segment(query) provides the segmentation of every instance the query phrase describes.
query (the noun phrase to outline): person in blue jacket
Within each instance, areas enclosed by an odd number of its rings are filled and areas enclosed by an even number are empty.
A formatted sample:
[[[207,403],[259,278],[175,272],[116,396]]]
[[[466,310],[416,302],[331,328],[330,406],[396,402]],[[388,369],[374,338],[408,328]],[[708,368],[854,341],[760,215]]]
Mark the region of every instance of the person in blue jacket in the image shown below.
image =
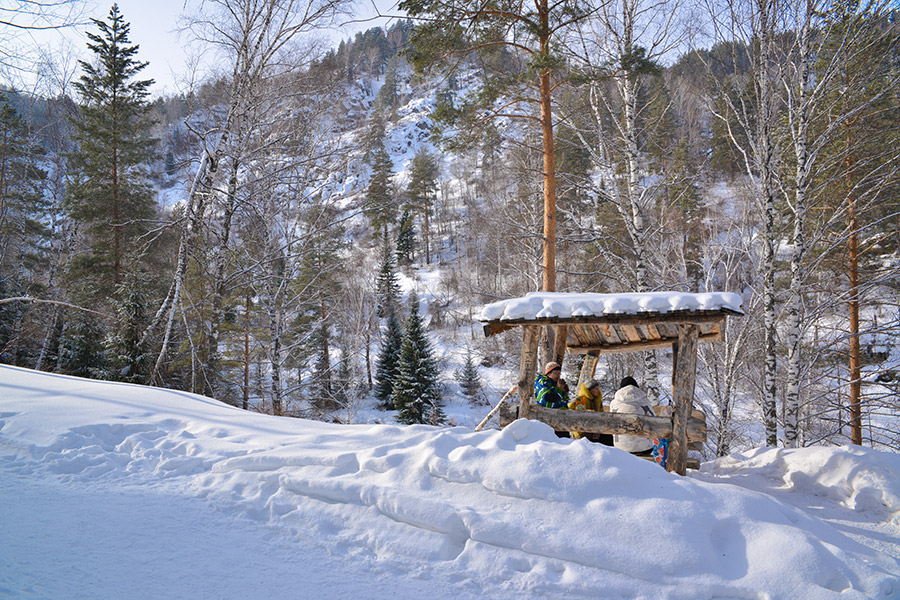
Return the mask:
[[[538,405],[549,408],[564,409],[568,408],[569,399],[564,384],[560,385],[561,366],[558,362],[552,361],[546,364],[543,374],[537,376],[534,386],[535,396],[535,400]]]

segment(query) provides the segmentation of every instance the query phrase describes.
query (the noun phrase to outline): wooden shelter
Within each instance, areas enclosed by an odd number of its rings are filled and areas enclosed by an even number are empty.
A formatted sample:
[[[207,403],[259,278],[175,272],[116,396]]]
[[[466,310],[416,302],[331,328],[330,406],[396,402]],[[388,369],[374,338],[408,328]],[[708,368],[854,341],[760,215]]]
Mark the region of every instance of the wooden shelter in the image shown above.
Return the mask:
[[[690,442],[706,441],[706,424],[693,409],[697,345],[701,342],[719,341],[726,317],[743,315],[737,294],[691,294],[671,292],[659,292],[644,294],[564,294],[544,292],[487,305],[478,318],[484,325],[485,336],[491,336],[518,327],[524,329],[518,386],[520,405],[519,417],[540,420],[560,431],[619,434],[669,439],[668,470],[684,475],[687,467],[687,452]],[[550,409],[531,403],[537,371],[536,365],[541,329],[547,327],[556,341],[554,355],[560,364],[565,351],[585,356],[578,380],[579,384],[593,377],[601,354],[634,352],[673,347],[672,413],[670,417]]]

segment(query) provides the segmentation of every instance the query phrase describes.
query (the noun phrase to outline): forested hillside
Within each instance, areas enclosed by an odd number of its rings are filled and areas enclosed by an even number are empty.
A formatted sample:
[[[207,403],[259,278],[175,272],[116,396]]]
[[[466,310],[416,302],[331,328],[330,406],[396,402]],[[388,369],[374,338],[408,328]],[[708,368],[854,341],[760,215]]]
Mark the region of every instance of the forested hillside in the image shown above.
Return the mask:
[[[899,14],[886,2],[731,3],[717,15],[698,5],[572,2],[471,13],[465,2],[408,0],[401,5],[411,19],[363,32],[333,48],[309,40],[344,8],[339,2],[310,4],[315,10],[279,14],[279,3],[256,2],[193,24],[194,31],[222,54],[220,73],[180,96],[151,99],[141,73],[140,39],[129,39],[128,16],[114,9],[91,25],[90,55],[60,93],[41,97],[3,90],[0,115],[0,362],[42,370],[188,390],[254,411],[342,422],[374,420],[449,424],[446,402],[494,403],[517,379],[520,338],[514,332],[486,339],[473,316],[482,304],[539,290],[567,292],[726,291],[741,294],[746,317],[730,319],[721,342],[700,346],[696,400],[709,416],[705,458],[755,446],[853,442],[900,450],[900,63]],[[605,394],[631,374],[664,401],[669,392],[671,351],[603,357],[601,364]],[[242,0],[222,0],[213,6],[244,6]]]

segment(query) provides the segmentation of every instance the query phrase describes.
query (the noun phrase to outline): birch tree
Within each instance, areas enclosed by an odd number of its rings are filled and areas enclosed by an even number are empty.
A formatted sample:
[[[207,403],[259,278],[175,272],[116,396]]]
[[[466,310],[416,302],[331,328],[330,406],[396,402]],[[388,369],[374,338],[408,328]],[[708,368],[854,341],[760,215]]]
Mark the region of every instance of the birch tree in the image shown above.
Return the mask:
[[[784,6],[780,0],[728,0],[723,6],[708,4],[716,38],[723,41],[732,50],[731,65],[735,68],[739,63],[739,51],[745,47],[750,49],[750,71],[745,75],[736,73],[720,84],[718,99],[724,101],[725,111],[717,111],[716,99],[710,99],[710,111],[724,126],[728,137],[740,155],[761,216],[761,240],[763,255],[761,290],[765,338],[764,345],[764,367],[761,399],[762,415],[766,433],[766,446],[777,446],[777,356],[776,253],[779,236],[777,204],[779,195],[779,162],[781,158],[776,125],[778,121],[777,100],[778,63],[776,49],[777,36]]]
[[[654,221],[659,209],[664,186],[656,183],[648,171],[649,157],[645,147],[647,139],[659,134],[654,129],[661,121],[648,118],[648,101],[639,98],[649,79],[660,72],[659,62],[663,56],[681,43],[687,33],[678,19],[684,16],[679,3],[663,5],[639,0],[623,0],[602,4],[595,17],[584,22],[581,36],[583,68],[588,82],[588,100],[591,118],[587,135],[584,122],[577,124],[581,139],[602,182],[602,189],[596,195],[612,202],[627,232],[635,292],[648,292],[660,284],[658,270],[651,265],[652,246],[661,247],[659,220]],[[658,370],[655,351],[643,353],[648,395],[655,399],[659,396]]]
[[[199,133],[202,149],[179,222],[180,242],[173,280],[167,295],[145,333],[145,338],[160,325],[164,327],[163,342],[150,381],[157,381],[164,362],[191,255],[208,218],[210,199],[221,177],[226,150],[239,125],[246,131],[253,131],[258,124],[247,119],[254,101],[253,92],[269,81],[295,71],[302,66],[302,61],[288,61],[291,44],[331,23],[348,6],[344,0],[206,0],[203,16],[192,19],[190,28],[197,38],[219,52],[230,65],[230,74],[227,80],[227,101],[211,127]]]

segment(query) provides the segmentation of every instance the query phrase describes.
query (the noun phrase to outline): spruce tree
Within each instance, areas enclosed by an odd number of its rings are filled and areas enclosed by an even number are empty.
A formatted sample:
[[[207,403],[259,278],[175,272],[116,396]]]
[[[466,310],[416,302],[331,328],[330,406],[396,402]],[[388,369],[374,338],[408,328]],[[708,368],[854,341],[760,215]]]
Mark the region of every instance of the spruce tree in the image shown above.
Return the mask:
[[[105,334],[97,318],[81,312],[65,324],[60,342],[58,369],[61,373],[82,377],[98,379],[109,379],[109,365],[104,343]]]
[[[83,74],[74,84],[81,97],[80,118],[74,121],[74,139],[79,149],[70,156],[73,180],[69,187],[68,207],[72,218],[87,225],[89,252],[77,261],[76,272],[81,277],[88,276],[100,285],[119,284],[130,267],[129,257],[138,251],[138,238],[149,230],[148,222],[155,214],[152,190],[148,183],[148,164],[154,157],[155,140],[148,135],[152,125],[147,98],[152,80],[134,80],[137,75],[148,64],[135,59],[139,46],[130,44],[128,36],[130,28],[120,13],[117,5],[113,4],[106,21],[91,19],[100,32],[87,34],[90,40],[88,47],[95,55],[95,62],[79,61]]]
[[[398,363],[403,334],[401,326],[395,314],[391,312],[387,317],[386,329],[383,337],[379,354],[376,360],[375,391],[375,396],[379,401],[379,408],[386,410],[393,408],[393,397],[394,385],[397,374]]]
[[[382,262],[379,272],[376,277],[376,317],[383,318],[397,314],[399,305],[400,289],[396,268],[396,256],[389,243],[385,239],[383,250]]]
[[[476,401],[483,395],[480,379],[471,348],[467,349],[465,361],[462,367],[455,373],[456,377],[464,396],[472,403]]]
[[[410,265],[414,259],[415,234],[413,216],[407,207],[401,216],[398,227],[396,256],[399,264],[404,265]]]
[[[127,276],[123,283],[119,285],[116,294],[118,299],[114,302],[119,319],[119,327],[110,338],[108,346],[109,363],[112,369],[111,378],[116,380],[139,383],[145,381],[148,367],[148,358],[145,347],[140,343],[148,321],[147,308],[148,302],[144,293],[143,278],[135,274]]]
[[[437,425],[445,422],[441,393],[438,368],[430,342],[427,337],[423,320],[419,313],[417,295],[414,290],[410,296],[410,309],[401,345],[393,391],[394,408],[398,410],[397,421],[406,424],[428,424]]]

